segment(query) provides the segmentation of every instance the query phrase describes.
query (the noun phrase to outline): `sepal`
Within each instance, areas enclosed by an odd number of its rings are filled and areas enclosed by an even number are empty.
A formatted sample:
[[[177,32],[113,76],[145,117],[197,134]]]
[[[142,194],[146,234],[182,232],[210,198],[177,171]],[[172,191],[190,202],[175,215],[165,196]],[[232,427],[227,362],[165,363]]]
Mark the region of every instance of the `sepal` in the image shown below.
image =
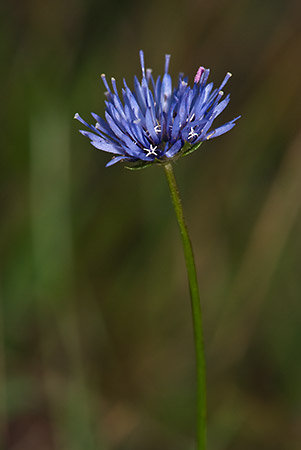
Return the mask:
[[[131,170],[141,170],[146,168],[154,164],[152,163],[154,162],[135,162],[128,166],[124,166],[126,169]]]

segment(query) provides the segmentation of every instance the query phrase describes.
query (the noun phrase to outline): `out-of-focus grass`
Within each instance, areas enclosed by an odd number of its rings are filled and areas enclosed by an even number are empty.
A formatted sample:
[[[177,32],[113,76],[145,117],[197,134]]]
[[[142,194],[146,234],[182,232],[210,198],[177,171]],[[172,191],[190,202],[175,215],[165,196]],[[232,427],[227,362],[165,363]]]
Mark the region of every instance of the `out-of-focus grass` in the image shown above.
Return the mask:
[[[50,107],[33,118],[31,125],[31,167],[30,171],[31,185],[33,269],[34,277],[34,295],[37,302],[37,321],[43,337],[39,350],[43,364],[43,370],[41,377],[50,417],[54,425],[55,442],[58,447],[69,447],[73,449],[87,448],[88,449],[99,448],[91,429],[93,405],[89,398],[92,393],[87,388],[84,376],[85,368],[80,346],[77,313],[74,302],[73,257],[70,206],[70,160],[69,123],[62,107],[54,112]],[[57,339],[52,332],[54,328],[57,333]],[[59,363],[60,370],[56,369]]]
[[[294,0],[257,2],[228,0],[207,2],[129,2],[101,3],[93,1],[41,2],[36,1],[3,3],[0,16],[1,94],[1,130],[0,315],[0,418],[1,446],[4,450],[173,449],[193,448],[195,387],[190,307],[182,251],[164,177],[158,167],[134,174],[119,167],[105,169],[106,155],[95,151],[77,131],[78,125],[71,120],[77,110],[86,118],[90,111],[103,112],[103,88],[97,75],[102,72],[129,80],[139,71],[138,50],[142,47],[155,74],[162,72],[165,51],[172,54],[171,72],[185,71],[191,80],[199,64],[212,68],[212,80],[218,83],[228,69],[234,74],[228,87],[233,99],[224,114],[225,122],[240,113],[243,117],[231,133],[201,147],[201,151],[177,163],[175,168],[196,253],[205,319],[209,398],[209,448],[213,450],[298,450],[300,439],[300,325],[300,182],[301,178],[300,155],[300,3]]]

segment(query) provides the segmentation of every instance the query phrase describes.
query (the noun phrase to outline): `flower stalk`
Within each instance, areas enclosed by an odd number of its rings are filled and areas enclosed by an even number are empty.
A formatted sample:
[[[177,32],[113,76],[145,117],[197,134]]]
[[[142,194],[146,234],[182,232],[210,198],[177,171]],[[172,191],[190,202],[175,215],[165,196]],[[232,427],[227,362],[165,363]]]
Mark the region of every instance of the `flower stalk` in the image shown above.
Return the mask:
[[[187,227],[185,222],[182,205],[176,181],[171,163],[166,163],[164,168],[171,195],[173,205],[180,230],[183,246],[189,284],[192,311],[194,338],[196,361],[197,391],[197,450],[206,450],[206,445],[206,374],[203,333],[202,320],[202,315],[194,256],[192,247]]]

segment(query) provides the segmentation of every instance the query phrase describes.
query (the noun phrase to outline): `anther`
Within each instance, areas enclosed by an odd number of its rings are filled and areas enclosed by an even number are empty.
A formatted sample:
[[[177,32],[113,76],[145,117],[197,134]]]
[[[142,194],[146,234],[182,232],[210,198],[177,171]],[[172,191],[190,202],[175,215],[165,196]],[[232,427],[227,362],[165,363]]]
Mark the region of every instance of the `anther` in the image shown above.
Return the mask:
[[[208,135],[206,139],[208,140],[217,132],[215,131],[213,132],[209,135]]]
[[[198,83],[200,81],[201,77],[203,74],[205,70],[205,68],[201,66],[200,66],[195,76],[194,81],[196,83]]]

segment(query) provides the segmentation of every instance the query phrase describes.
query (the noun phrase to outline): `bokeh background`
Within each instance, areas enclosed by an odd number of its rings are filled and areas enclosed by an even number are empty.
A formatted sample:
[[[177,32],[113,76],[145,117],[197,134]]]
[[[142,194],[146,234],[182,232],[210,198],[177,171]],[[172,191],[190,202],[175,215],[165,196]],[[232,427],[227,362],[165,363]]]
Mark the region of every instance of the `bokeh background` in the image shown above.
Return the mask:
[[[104,89],[98,74],[102,73],[132,82],[134,74],[140,73],[138,51],[143,47],[147,64],[156,76],[163,71],[165,53],[172,53],[171,72],[174,77],[182,70],[192,79],[199,65],[212,68],[211,78],[217,85],[229,69],[234,75],[224,90],[233,96],[219,123],[243,115],[232,132],[203,145],[199,151],[177,163],[175,169],[195,250],[203,306],[208,374],[208,450],[296,450],[301,447],[300,390],[301,368],[300,359],[301,239],[300,207],[301,175],[300,87],[301,75],[301,5],[299,0],[185,0],[141,2],[134,0],[8,0],[0,5],[1,106],[0,339],[0,448],[6,450],[194,450],[195,420],[195,387],[194,354],[188,289],[181,245],[163,171],[157,167],[131,173],[120,166],[104,169],[109,156],[94,149],[78,132],[79,124],[72,119],[76,111],[87,119],[91,110],[103,114]]]

